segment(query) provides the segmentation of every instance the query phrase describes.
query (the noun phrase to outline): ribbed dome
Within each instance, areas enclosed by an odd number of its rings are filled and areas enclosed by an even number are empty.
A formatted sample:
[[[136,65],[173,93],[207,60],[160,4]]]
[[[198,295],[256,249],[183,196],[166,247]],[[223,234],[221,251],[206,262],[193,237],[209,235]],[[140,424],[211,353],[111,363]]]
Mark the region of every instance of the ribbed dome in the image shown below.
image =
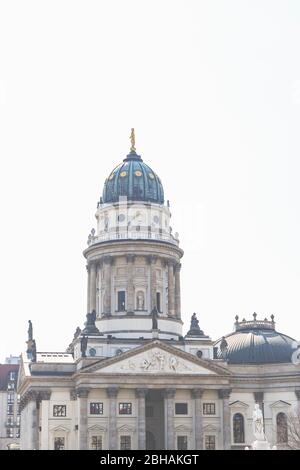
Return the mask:
[[[123,162],[114,169],[106,180],[104,185],[103,194],[103,203],[119,202],[119,198],[126,196],[128,200],[135,201],[148,201],[153,203],[164,204],[164,191],[160,179],[150,167],[144,163],[140,156],[133,151],[123,160]]]
[[[254,364],[277,363],[289,363],[292,359],[292,355],[295,350],[294,344],[295,340],[290,337],[276,331],[274,321],[270,322],[266,320],[262,321],[258,321],[250,321],[236,322],[236,331],[222,338],[215,343],[215,354],[218,359],[225,359],[232,364]]]

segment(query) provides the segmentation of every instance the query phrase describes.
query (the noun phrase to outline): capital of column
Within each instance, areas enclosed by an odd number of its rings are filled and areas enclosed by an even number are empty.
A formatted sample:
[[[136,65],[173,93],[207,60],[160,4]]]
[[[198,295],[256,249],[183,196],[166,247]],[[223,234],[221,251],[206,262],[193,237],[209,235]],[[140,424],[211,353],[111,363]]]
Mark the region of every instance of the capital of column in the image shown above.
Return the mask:
[[[113,257],[109,255],[107,256],[103,256],[101,259],[101,261],[108,265],[112,265],[113,263]]]
[[[254,392],[254,398],[256,403],[259,403],[263,401],[264,397],[264,392],[262,391],[258,391],[260,392]]]
[[[80,387],[76,389],[76,391],[77,397],[82,398],[87,398],[89,394],[90,390],[90,388],[86,387]]]
[[[126,257],[127,263],[133,263],[135,261],[136,255],[134,254],[127,254]]]
[[[296,389],[295,392],[295,394],[297,398],[297,400],[300,400],[300,389]]]
[[[108,387],[106,390],[108,398],[116,398],[118,394],[119,390],[119,387]]]
[[[71,389],[73,390],[70,390],[70,400],[73,401],[77,400],[77,394],[75,389]]]
[[[176,389],[174,388],[164,389],[164,394],[165,398],[173,399],[174,398],[176,393]]]
[[[136,389],[135,390],[135,394],[137,398],[145,398],[146,394],[147,394],[148,390],[147,388],[138,388]]]
[[[157,256],[151,255],[147,255],[146,258],[148,264],[155,264],[156,260],[157,260]]]
[[[224,399],[229,399],[230,395],[232,391],[232,389],[220,389],[219,388],[218,393],[219,398]]]
[[[181,263],[176,263],[175,266],[175,270],[176,272],[180,272],[182,264],[181,266]]]
[[[168,265],[170,268],[173,267],[173,269],[176,265],[176,261],[173,259],[168,259],[167,264],[168,262]]]
[[[46,390],[42,390],[38,392],[38,399],[39,401],[46,400],[50,400],[51,394],[51,390],[49,389],[44,389]]]
[[[191,392],[192,397],[196,399],[198,398],[202,398],[204,391],[203,389],[192,389]]]

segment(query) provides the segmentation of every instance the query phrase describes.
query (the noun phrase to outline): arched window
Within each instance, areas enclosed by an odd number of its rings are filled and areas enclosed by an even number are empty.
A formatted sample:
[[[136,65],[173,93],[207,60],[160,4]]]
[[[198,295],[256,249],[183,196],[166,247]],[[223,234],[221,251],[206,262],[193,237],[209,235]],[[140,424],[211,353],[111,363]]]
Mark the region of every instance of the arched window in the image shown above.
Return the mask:
[[[244,422],[244,418],[242,414],[240,413],[235,413],[233,417],[233,439],[234,443],[244,443],[245,441]]]
[[[276,418],[277,432],[277,443],[281,443],[281,444],[289,442],[288,441],[288,431],[287,420],[287,416],[285,413],[281,412],[279,413],[278,413]]]

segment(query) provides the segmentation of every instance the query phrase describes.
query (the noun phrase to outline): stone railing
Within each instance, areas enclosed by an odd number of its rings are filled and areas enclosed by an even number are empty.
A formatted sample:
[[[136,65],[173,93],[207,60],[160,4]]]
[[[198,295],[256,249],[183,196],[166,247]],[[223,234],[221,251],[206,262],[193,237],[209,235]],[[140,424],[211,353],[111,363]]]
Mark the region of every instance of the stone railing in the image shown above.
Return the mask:
[[[179,245],[179,240],[172,236],[172,235],[156,233],[149,231],[127,231],[123,232],[107,232],[97,236],[90,236],[88,240],[88,246],[91,246],[95,244],[109,241],[114,240],[154,240],[166,242],[171,243],[177,246]]]

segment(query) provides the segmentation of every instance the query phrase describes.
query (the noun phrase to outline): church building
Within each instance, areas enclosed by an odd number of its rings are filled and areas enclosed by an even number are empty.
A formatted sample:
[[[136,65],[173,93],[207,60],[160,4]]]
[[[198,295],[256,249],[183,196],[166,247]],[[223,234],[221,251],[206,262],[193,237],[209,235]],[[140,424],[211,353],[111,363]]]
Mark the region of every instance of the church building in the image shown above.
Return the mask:
[[[256,403],[262,409],[266,436],[270,443],[284,448],[289,446],[288,418],[291,412],[300,407],[300,364],[296,340],[276,331],[275,318],[258,318],[255,312],[251,319],[235,317],[235,330],[214,341],[201,330],[196,314],[192,315],[188,330],[184,335],[181,306],[180,273],[184,255],[176,232],[172,231],[169,201],[165,201],[163,185],[159,177],[136,152],[134,133],[132,129],[130,153],[107,177],[96,211],[96,228],[91,231],[84,254],[87,271],[87,308],[85,324],[78,328],[65,352],[39,352],[36,347],[31,321],[28,332],[27,351],[22,354],[18,381],[21,415],[21,449],[92,449],[96,450],[161,449],[182,450],[243,449],[253,442],[252,417]]]

